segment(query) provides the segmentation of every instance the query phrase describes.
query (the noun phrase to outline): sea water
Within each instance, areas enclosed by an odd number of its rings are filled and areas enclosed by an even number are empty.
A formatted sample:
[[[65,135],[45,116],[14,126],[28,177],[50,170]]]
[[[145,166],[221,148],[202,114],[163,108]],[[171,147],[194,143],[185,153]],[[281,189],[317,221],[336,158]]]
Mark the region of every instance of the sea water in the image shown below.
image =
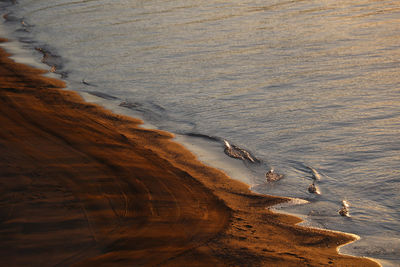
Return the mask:
[[[68,88],[79,92],[87,98],[119,112],[142,118],[149,124],[176,134],[178,140],[197,152],[200,157],[250,185],[255,192],[305,199],[309,203],[289,207],[284,210],[304,217],[306,225],[354,233],[362,239],[342,248],[340,252],[375,258],[388,266],[400,265],[400,1],[358,0],[354,1],[334,0],[315,1],[309,0],[252,0],[238,1],[208,0],[202,1],[184,0],[59,0],[55,1],[37,0],[4,1],[0,2],[4,31],[20,43],[37,62],[42,61],[68,83]],[[258,159],[257,163],[228,158],[224,153],[224,140],[243,148]],[[271,168],[285,176],[279,182],[266,182],[265,174]],[[322,194],[311,194],[306,190],[313,181],[313,168],[322,178],[315,182]],[[350,217],[343,217],[338,214],[343,199],[350,203]]]

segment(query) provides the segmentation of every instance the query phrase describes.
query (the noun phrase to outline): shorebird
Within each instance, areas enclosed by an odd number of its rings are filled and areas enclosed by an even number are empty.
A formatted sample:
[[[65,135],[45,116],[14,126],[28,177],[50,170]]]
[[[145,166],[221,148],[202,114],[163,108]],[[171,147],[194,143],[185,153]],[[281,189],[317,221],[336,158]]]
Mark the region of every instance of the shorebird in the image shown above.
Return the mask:
[[[275,169],[273,169],[269,170],[266,174],[266,178],[268,182],[278,181],[279,180],[283,178],[283,175],[275,173],[274,170]]]
[[[225,147],[224,152],[229,156],[233,158],[235,158],[243,160],[247,160],[253,163],[257,162],[256,161],[251,155],[249,152],[235,145],[231,145],[227,140],[223,140],[224,142]]]
[[[347,201],[345,200],[343,200],[342,203],[342,208],[337,212],[342,216],[348,217],[350,216],[349,213],[349,205]]]
[[[309,185],[308,190],[309,194],[310,193],[320,194],[320,192],[318,188],[315,184],[315,182],[313,182],[313,183]]]

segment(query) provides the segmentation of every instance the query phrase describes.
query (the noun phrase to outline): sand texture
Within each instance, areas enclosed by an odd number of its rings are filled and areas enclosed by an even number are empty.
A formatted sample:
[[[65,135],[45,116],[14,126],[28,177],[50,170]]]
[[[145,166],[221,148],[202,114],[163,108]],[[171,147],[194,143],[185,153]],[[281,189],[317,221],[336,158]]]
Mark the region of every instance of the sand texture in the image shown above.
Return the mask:
[[[295,226],[299,219],[291,216],[274,214],[267,208],[286,199],[252,194],[246,185],[231,179],[220,171],[203,165],[182,146],[171,141],[172,135],[166,132],[141,128],[139,120],[114,114],[96,105],[85,103],[77,93],[61,89],[65,86],[62,81],[41,76],[45,72],[11,61],[4,50],[0,50],[0,259],[2,266],[238,266],[318,266],[325,265],[348,266],[377,266],[374,262],[367,259],[339,255],[336,251],[337,246],[350,241],[352,236]]]

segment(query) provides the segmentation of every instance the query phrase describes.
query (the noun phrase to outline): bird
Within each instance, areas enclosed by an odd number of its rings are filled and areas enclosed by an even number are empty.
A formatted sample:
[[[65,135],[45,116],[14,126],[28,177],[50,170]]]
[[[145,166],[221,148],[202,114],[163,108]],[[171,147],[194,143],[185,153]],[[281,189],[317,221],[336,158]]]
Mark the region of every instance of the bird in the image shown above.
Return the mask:
[[[319,195],[320,193],[319,188],[315,185],[314,181],[313,183],[309,185],[308,190],[309,193],[314,193]]]
[[[349,205],[347,201],[346,200],[342,200],[342,206],[341,208],[338,212],[341,216],[350,217],[349,212]]]
[[[250,161],[250,162],[255,163],[256,163],[256,159],[252,157],[250,153],[247,151],[237,146],[232,144],[232,146],[227,140],[223,140],[225,146],[224,153],[233,158]]]
[[[265,174],[267,175],[265,175],[268,182],[277,181],[283,178],[283,175],[275,173],[273,168],[272,168]]]

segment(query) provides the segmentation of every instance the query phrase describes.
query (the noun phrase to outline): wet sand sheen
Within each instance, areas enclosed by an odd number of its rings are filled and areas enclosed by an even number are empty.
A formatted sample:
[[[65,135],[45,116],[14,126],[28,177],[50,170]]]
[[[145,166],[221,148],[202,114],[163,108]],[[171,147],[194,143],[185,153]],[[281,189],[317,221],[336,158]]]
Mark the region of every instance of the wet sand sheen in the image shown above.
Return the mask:
[[[352,236],[296,226],[300,219],[270,212],[268,207],[287,200],[283,198],[257,195],[249,191],[247,185],[231,179],[220,171],[203,165],[181,145],[171,141],[172,135],[166,132],[140,128],[140,120],[114,114],[96,105],[85,103],[77,93],[60,89],[64,87],[63,81],[42,77],[44,72],[12,61],[4,51],[0,49],[0,193],[0,213],[1,223],[0,259],[5,266],[89,266],[93,265],[106,266],[158,265],[167,266],[230,266],[275,266],[324,265],[377,266],[375,262],[366,259],[340,255],[336,251],[337,246],[352,241]]]

